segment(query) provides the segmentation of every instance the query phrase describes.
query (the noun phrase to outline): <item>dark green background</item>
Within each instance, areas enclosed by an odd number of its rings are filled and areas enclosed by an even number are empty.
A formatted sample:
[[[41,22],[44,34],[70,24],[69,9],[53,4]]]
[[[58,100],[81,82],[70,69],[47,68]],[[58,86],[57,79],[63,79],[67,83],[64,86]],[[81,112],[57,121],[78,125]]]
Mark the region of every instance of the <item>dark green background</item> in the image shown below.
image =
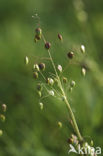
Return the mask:
[[[37,20],[31,17],[37,12],[40,18],[41,27],[45,36],[52,44],[51,52],[56,63],[57,64],[62,64],[63,68],[64,68],[68,61],[66,54],[69,50],[78,51],[81,44],[85,44],[87,56],[91,68],[84,79],[81,75],[80,68],[75,66],[69,68],[64,74],[67,77],[76,81],[76,86],[74,90],[70,95],[70,102],[73,109],[81,131],[83,136],[88,140],[93,139],[95,146],[103,147],[103,96],[103,74],[102,70],[103,66],[103,0],[83,0],[84,7],[80,8],[81,4],[77,9],[77,6],[80,2],[80,0],[77,1],[76,7],[74,7],[74,0],[0,0],[0,98],[1,102],[6,103],[8,108],[6,115],[6,124],[1,124],[1,128],[4,130],[4,134],[0,139],[0,156],[67,156],[67,154],[69,147],[66,141],[73,131],[68,120],[69,117],[65,105],[61,102],[52,98],[46,99],[44,101],[44,110],[41,112],[38,104],[38,97],[35,91],[36,82],[32,77],[32,64],[37,61],[35,56],[46,57],[48,56],[42,41],[36,44],[34,42],[34,36]],[[84,10],[88,17],[86,21],[81,21],[77,18],[78,14],[82,15]],[[64,42],[62,46],[58,41],[57,36],[58,33],[62,33]],[[30,58],[30,64],[25,67],[24,60],[25,55]],[[57,122],[62,120],[63,126],[62,130],[57,127]],[[51,67],[46,60],[46,73],[51,70]]]

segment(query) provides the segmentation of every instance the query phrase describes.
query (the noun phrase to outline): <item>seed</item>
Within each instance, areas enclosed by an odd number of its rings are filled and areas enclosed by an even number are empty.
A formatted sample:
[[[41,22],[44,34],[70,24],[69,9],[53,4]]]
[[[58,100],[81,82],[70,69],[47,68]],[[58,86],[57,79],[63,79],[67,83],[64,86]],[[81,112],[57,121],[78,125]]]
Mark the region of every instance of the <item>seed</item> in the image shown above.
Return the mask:
[[[54,96],[54,91],[52,90],[50,90],[49,93],[51,96]]]
[[[41,102],[38,104],[40,105],[40,109],[43,110],[43,103]]]
[[[74,57],[74,53],[72,52],[70,52],[67,54],[68,58],[72,59]]]
[[[42,90],[42,88],[41,84],[37,84],[37,90],[40,91]]]
[[[86,74],[86,69],[83,67],[81,71],[83,76],[87,75]]]
[[[72,80],[70,84],[71,87],[74,87],[76,85],[75,81]]]
[[[25,60],[25,64],[28,65],[29,61],[29,59],[26,55]]]
[[[54,81],[51,77],[49,80],[49,84],[53,85],[54,83]]]
[[[74,139],[70,138],[66,141],[70,144],[74,143],[73,142],[73,140]]]
[[[77,136],[72,134],[71,137],[73,140],[73,142],[76,146],[78,144],[78,140]]]
[[[60,34],[58,34],[58,38],[61,40],[63,40],[62,35]]]
[[[35,40],[40,40],[41,39],[41,35],[37,35],[37,33],[35,36]]]
[[[67,83],[67,78],[65,77],[63,77],[63,82],[66,83]]]
[[[51,45],[51,43],[47,42],[45,44],[45,48],[48,49],[50,49]]]
[[[40,98],[42,95],[41,91],[40,91],[37,92]]]
[[[2,104],[2,108],[3,112],[6,112],[7,108],[6,104]]]
[[[45,64],[44,63],[40,63],[39,65],[39,69],[43,71],[45,70]]]
[[[62,73],[62,66],[61,65],[57,65],[59,66],[57,67],[60,73],[61,71]]]
[[[36,80],[38,78],[38,74],[39,73],[35,72],[34,71],[33,76]]]
[[[36,28],[35,31],[37,35],[41,35],[42,33],[42,29],[40,28]]]
[[[0,128],[0,136],[4,135],[3,134],[3,132]]]
[[[37,71],[39,71],[39,67],[38,64],[34,64],[33,68]]]
[[[5,120],[5,116],[2,114],[0,114],[0,118],[3,123]]]
[[[51,78],[47,78],[46,83],[50,85],[53,85],[54,84],[54,80]]]
[[[59,128],[62,128],[62,122],[59,121],[58,124]]]
[[[81,45],[80,49],[82,53],[85,53],[85,46],[83,45]]]

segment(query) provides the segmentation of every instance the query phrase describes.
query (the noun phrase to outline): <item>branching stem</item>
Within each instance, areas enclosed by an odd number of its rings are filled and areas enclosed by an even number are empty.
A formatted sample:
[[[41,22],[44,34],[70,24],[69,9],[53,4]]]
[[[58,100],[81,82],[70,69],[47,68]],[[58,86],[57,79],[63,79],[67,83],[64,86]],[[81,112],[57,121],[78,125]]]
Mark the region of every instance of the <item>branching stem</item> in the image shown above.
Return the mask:
[[[60,78],[58,74],[53,60],[49,49],[48,48],[48,52],[52,65],[58,80],[58,85],[61,91],[62,95],[64,99],[64,101],[68,109],[70,116],[72,120],[74,130],[77,135],[80,142],[83,142],[83,138],[80,133],[76,120],[73,112],[70,105],[65,93],[65,92],[62,85]],[[42,37],[45,44],[46,42],[45,37],[42,35]]]

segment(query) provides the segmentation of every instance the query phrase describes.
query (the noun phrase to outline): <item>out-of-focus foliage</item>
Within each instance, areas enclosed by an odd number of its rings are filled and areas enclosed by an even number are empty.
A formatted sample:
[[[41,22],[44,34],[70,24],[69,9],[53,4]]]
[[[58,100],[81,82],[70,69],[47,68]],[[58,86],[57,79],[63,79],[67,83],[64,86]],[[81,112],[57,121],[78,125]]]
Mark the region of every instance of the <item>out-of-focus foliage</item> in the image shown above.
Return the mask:
[[[103,96],[103,69],[102,71],[103,63],[103,0],[97,0],[45,0],[0,0],[0,100],[7,104],[8,108],[6,119],[6,123],[1,126],[4,130],[4,134],[0,139],[0,156],[58,156],[66,156],[69,148],[67,143],[67,139],[73,131],[69,122],[69,117],[65,105],[61,102],[50,98],[44,100],[44,110],[41,111],[38,104],[38,97],[35,91],[35,81],[32,77],[32,64],[37,61],[37,56],[43,57],[47,56],[47,52],[44,48],[42,41],[36,44],[33,43],[34,36],[34,32],[36,25],[36,20],[31,17],[36,13],[39,13],[41,26],[46,37],[52,44],[52,48],[51,48],[53,57],[56,64],[61,64],[64,68],[68,61],[66,57],[67,51],[72,50],[78,52],[81,44],[86,45],[87,61],[90,69],[84,79],[81,75],[80,67],[72,66],[68,67],[68,70],[64,73],[67,77],[76,81],[76,86],[73,92],[69,95],[70,101],[79,125],[81,131],[86,140],[91,138],[95,141],[95,146],[99,146],[103,147],[103,105],[102,94]],[[58,33],[62,33],[64,41],[62,46],[56,38]],[[29,57],[31,62],[29,66],[25,66],[24,61],[25,56]],[[63,122],[63,128],[59,129],[57,125],[58,121]],[[48,73],[51,68],[46,60],[46,66]]]

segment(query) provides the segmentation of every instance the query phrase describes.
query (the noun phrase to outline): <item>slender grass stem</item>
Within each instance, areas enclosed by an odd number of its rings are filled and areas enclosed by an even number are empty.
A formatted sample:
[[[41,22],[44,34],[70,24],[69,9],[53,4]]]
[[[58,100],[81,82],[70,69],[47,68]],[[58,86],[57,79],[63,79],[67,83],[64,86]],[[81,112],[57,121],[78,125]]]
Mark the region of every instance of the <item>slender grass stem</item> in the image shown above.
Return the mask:
[[[39,72],[45,81],[46,81],[46,79],[44,75],[43,75],[41,71],[39,71]]]
[[[61,91],[63,98],[64,96],[64,101],[68,109],[70,116],[72,120],[74,130],[77,135],[80,142],[83,142],[83,138],[80,133],[76,120],[73,112],[67,98],[64,90],[59,76],[58,74],[53,60],[49,49],[48,48],[48,52],[52,65],[58,80],[58,85]],[[46,42],[45,37],[42,35],[42,37],[45,44]]]

